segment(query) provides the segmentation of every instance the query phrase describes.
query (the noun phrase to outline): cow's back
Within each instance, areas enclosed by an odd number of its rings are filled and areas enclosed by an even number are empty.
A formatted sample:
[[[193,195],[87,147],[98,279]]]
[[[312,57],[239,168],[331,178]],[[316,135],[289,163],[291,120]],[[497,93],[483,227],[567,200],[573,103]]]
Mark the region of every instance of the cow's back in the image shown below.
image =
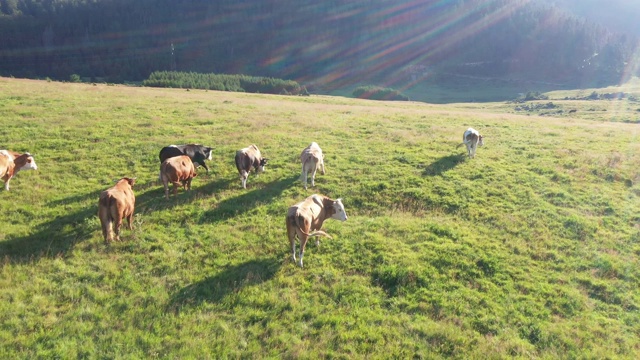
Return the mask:
[[[240,150],[236,151],[235,157],[235,161],[236,167],[239,172],[246,171],[247,173],[250,169],[251,163],[249,156],[245,153],[243,148],[243,150]]]
[[[161,176],[167,179],[171,182],[183,181],[195,177],[195,168],[192,161],[187,155],[182,155],[169,158],[163,161],[161,168]]]
[[[181,149],[179,147],[175,146],[167,146],[163,148],[162,148],[159,154],[159,158],[161,163],[165,161],[167,159],[173,157],[185,155]]]
[[[238,171],[245,171],[249,172],[252,166],[255,166],[256,160],[261,158],[261,154],[259,149],[254,145],[248,147],[237,151],[236,153],[235,160],[236,166]]]
[[[323,156],[322,151],[318,145],[313,143],[303,150],[300,156],[302,164],[310,163],[314,168],[318,164],[322,162]]]
[[[12,172],[15,165],[13,161],[13,157],[8,151],[4,150],[0,150],[0,178],[4,178],[9,172]]]
[[[127,216],[131,214],[135,205],[135,196],[130,186],[121,186],[121,184],[117,184],[117,185],[106,190],[101,193],[99,199],[99,207],[104,208],[109,215],[113,219],[119,216]]]

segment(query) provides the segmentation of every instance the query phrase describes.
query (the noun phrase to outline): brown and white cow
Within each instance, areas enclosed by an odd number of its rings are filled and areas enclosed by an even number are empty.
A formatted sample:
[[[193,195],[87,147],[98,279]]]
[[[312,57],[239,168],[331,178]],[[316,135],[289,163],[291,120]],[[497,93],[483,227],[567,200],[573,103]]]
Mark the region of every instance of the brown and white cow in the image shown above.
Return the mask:
[[[111,231],[115,232],[115,240],[120,242],[120,229],[125,218],[127,219],[129,231],[133,229],[132,223],[135,204],[135,197],[132,188],[135,182],[135,178],[124,177],[117,182],[114,186],[104,191],[100,194],[98,208],[98,215],[101,222],[102,231],[104,239],[107,244],[114,239]]]
[[[483,146],[483,136],[476,130],[470,127],[464,132],[463,137],[463,142],[462,144],[466,145],[469,158],[474,158],[476,153],[477,146]]]
[[[198,175],[195,172],[195,167],[188,155],[182,155],[169,158],[163,161],[160,168],[161,179],[163,183],[165,192],[165,198],[169,199],[169,191],[168,184],[173,183],[173,192],[174,196],[177,195],[177,189],[181,183],[185,190],[191,190],[191,180]]]
[[[32,155],[27,152],[23,154],[6,150],[0,150],[0,178],[2,178],[4,182],[4,187],[7,192],[10,188],[9,184],[11,179],[21,170],[36,170],[38,168]]]
[[[235,162],[241,182],[242,187],[246,190],[246,182],[251,169],[254,168],[256,175],[264,171],[268,160],[267,158],[263,158],[259,150],[256,145],[253,144],[248,147],[237,151],[235,157]]]
[[[295,237],[297,236],[300,241],[299,264],[303,268],[303,257],[306,244],[309,237],[314,237],[325,236],[331,238],[326,232],[321,229],[325,220],[331,218],[343,221],[347,221],[347,216],[343,205],[341,199],[334,200],[322,195],[315,194],[308,197],[303,201],[290,207],[286,217],[286,222],[287,232],[291,247],[294,262],[296,262],[296,248]],[[319,245],[319,240],[316,238],[316,245]]]
[[[324,160],[324,156],[322,150],[316,142],[312,142],[309,146],[304,149],[301,154],[300,157],[302,164],[302,181],[304,185],[305,191],[307,188],[307,182],[308,174],[311,174],[311,186],[314,187],[315,185],[315,177],[317,169],[320,168],[322,174],[325,174]]]

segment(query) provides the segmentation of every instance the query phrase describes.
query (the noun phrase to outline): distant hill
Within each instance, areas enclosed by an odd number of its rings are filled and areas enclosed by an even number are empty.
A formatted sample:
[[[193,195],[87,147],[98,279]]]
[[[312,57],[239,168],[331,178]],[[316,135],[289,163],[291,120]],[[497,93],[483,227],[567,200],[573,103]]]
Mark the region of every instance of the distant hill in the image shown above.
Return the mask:
[[[547,4],[525,0],[472,0],[442,1],[377,0],[358,2],[347,0],[220,0],[216,1],[194,0],[175,1],[165,0],[63,0],[55,1],[23,0],[0,2],[0,75],[69,79],[72,74],[112,82],[144,80],[152,71],[166,70],[237,74],[273,77],[295,80],[319,91],[368,84],[407,88],[428,78],[444,81],[454,79],[516,79],[572,86],[606,85],[618,82],[624,77],[637,42],[635,38],[616,35],[604,28],[578,19]]]
[[[626,0],[609,0],[605,1],[599,0],[549,0],[550,3],[572,14],[601,25],[616,32],[632,34],[640,37],[640,6],[640,1]]]

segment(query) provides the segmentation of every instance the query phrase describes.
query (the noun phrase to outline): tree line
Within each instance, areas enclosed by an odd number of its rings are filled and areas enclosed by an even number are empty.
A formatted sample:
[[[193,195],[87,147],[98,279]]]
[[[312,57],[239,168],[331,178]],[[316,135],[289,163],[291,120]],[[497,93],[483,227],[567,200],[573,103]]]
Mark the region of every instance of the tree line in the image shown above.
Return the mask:
[[[158,87],[212,90],[238,92],[290,95],[309,95],[306,88],[295,81],[272,78],[243,75],[211,74],[206,74],[191,72],[157,71],[151,74],[148,78],[141,83],[145,86]]]
[[[526,0],[457,0],[445,2],[430,0],[376,0],[355,2],[347,0],[51,0],[0,0],[0,76],[68,78],[72,74],[94,78],[103,78],[108,82],[142,81],[157,71],[167,71],[250,75],[294,80],[303,84],[322,83],[326,86],[341,87],[358,83],[380,83],[396,87],[413,78],[408,69],[423,65],[433,72],[483,76],[508,76],[581,85],[615,83],[626,74],[638,41],[634,37],[615,34],[595,25],[573,17],[553,7]]]

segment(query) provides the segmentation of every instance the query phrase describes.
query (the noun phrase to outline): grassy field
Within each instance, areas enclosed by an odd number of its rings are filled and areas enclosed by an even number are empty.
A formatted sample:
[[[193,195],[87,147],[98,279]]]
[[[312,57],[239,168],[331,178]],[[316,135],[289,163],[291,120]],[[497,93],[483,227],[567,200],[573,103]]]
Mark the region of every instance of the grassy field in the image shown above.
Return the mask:
[[[0,78],[0,147],[33,153],[40,170],[18,173],[9,192],[0,191],[0,358],[464,358],[640,358],[640,140],[634,120],[638,106],[632,100],[606,101],[548,100],[578,111],[553,114],[515,111],[512,103],[430,105],[412,102],[377,102],[325,96],[297,97],[49,82]],[[345,222],[327,221],[324,229],[334,237],[306,247],[304,270],[293,264],[283,223],[287,208],[315,192],[343,199],[349,219]],[[165,201],[158,179],[158,151],[165,145],[194,142],[215,147],[210,174],[200,171],[191,191]],[[99,193],[124,176],[137,176],[135,230],[123,229],[123,241],[105,246],[96,212]],[[266,173],[249,177],[247,190],[242,190],[233,162],[235,151],[254,142],[270,160]],[[315,189],[303,190],[297,156],[313,140],[325,150],[327,175],[317,175]],[[460,136],[471,125],[487,137],[474,160],[465,159]],[[608,111],[589,111],[594,106]]]

